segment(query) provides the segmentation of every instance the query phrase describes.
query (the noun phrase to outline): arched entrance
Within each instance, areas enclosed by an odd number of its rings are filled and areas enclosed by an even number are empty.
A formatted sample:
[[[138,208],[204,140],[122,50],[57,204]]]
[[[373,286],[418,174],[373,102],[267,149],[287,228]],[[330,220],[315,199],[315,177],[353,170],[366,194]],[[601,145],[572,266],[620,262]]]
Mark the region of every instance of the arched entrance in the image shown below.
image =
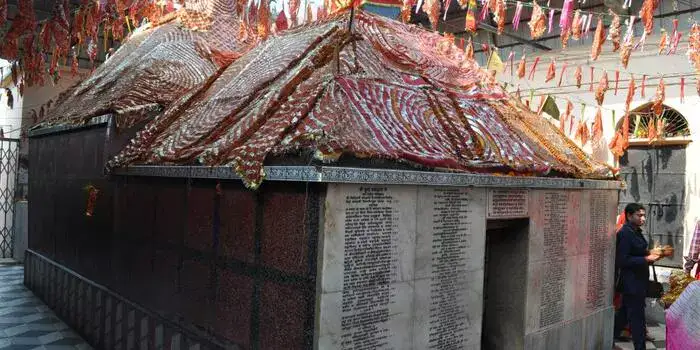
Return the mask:
[[[685,183],[686,163],[686,147],[690,140],[690,133],[686,119],[677,111],[665,105],[661,117],[656,117],[651,110],[651,104],[645,104],[630,113],[630,147],[620,159],[620,170],[622,179],[626,182],[627,188],[620,193],[620,212],[628,202],[638,202],[644,204],[647,209],[648,217],[644,235],[650,235],[654,243],[674,246],[676,250],[673,258],[660,260],[659,265],[674,267],[681,267],[683,263]],[[658,133],[659,137],[652,139],[648,138],[650,134]],[[618,130],[622,125],[621,121],[617,124]]]

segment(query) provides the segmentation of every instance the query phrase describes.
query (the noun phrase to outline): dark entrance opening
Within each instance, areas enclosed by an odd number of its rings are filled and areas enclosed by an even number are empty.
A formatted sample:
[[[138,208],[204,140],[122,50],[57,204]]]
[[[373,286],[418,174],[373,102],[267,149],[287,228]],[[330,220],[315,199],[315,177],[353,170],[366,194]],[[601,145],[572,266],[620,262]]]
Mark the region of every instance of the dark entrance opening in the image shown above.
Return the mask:
[[[528,218],[514,220],[487,220],[484,280],[484,307],[482,337],[482,349],[524,349],[525,330],[525,309],[527,285],[527,281],[529,222]]]

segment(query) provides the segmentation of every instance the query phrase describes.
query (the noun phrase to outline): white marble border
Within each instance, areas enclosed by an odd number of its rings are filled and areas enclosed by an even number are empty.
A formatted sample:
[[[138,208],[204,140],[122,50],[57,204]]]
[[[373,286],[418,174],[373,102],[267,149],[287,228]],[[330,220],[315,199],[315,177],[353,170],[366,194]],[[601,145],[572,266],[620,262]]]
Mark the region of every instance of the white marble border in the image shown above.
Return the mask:
[[[619,181],[560,178],[500,176],[463,173],[436,172],[401,170],[356,168],[324,166],[265,166],[266,181],[293,181],[335,183],[382,184],[490,187],[513,188],[599,189],[623,189],[623,183]],[[231,167],[218,166],[214,167],[202,166],[132,166],[115,170],[116,175],[222,179],[241,179]]]

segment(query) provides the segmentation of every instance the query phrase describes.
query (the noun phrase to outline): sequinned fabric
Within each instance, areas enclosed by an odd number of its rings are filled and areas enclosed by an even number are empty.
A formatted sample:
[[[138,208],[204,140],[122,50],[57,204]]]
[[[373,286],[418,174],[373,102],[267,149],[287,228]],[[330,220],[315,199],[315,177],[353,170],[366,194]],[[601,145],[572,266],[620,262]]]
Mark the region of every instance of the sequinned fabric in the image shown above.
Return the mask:
[[[381,158],[434,169],[492,174],[539,176],[552,174],[584,178],[611,178],[610,168],[588,157],[553,125],[507,95],[502,87],[449,39],[432,32],[357,10],[349,27],[350,13],[342,11],[325,20],[291,29],[270,37],[242,55],[229,65],[180,96],[143,128],[123,151],[108,164],[112,168],[136,164],[191,164],[229,166],[241,176],[249,187],[257,187],[264,178],[265,157],[312,151],[320,160],[333,161],[344,155],[366,158]]]
[[[62,94],[41,126],[61,124],[81,124],[96,116],[114,113],[119,128],[130,127],[146,120],[172,103],[191,89],[203,83],[221,68],[223,53],[232,58],[242,55],[257,44],[257,34],[235,15],[234,0],[201,0],[186,2],[186,7],[163,19],[152,28],[132,35],[114,54],[87,78]]]

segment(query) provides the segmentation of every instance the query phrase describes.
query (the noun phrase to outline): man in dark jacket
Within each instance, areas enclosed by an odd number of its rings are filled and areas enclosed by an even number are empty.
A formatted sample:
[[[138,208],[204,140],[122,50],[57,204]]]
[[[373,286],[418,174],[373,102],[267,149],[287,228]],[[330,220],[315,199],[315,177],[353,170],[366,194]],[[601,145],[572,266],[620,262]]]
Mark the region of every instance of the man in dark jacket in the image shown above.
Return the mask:
[[[619,335],[623,327],[629,322],[635,350],[645,350],[645,316],[644,311],[649,279],[649,265],[662,258],[658,255],[649,253],[648,244],[642,233],[641,227],[646,223],[646,209],[640,204],[636,203],[626,205],[625,212],[626,221],[617,234],[616,265],[618,272],[616,287],[622,292],[622,305],[615,319],[615,338]]]

